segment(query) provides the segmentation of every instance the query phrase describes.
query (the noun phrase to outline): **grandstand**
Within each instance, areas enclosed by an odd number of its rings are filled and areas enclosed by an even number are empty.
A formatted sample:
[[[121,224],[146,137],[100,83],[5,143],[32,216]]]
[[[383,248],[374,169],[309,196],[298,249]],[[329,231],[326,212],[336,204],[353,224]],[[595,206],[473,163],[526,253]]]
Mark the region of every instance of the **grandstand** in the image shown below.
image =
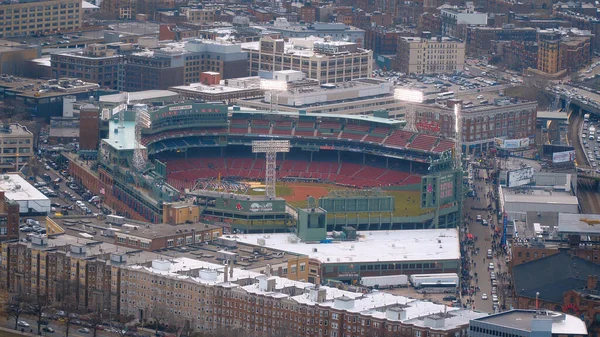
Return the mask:
[[[294,209],[307,206],[307,195],[321,198],[333,189],[359,190],[373,188],[383,189],[394,201],[394,209],[385,211],[368,208],[364,211],[351,213],[338,210],[327,215],[329,230],[349,226],[364,230],[448,227],[455,227],[459,223],[460,189],[453,188],[461,183],[462,176],[453,170],[450,152],[455,144],[452,140],[405,131],[401,121],[369,116],[243,111],[214,103],[181,103],[149,109],[150,126],[142,130],[142,144],[147,148],[150,159],[157,159],[166,165],[157,176],[179,191],[180,195],[173,195],[174,201],[196,193],[196,202],[204,199],[204,205],[196,204],[204,221],[228,222],[231,227],[245,232],[286,231],[293,225]],[[144,191],[134,188],[135,177],[129,170],[126,157],[131,154],[124,149],[114,154],[112,165],[101,165],[100,174],[102,178],[95,186],[106,186],[106,182],[118,183],[125,204],[113,204],[123,214],[131,214],[141,209],[147,210],[143,217],[152,221],[162,218],[162,204],[165,200],[159,191],[156,197],[143,199],[138,195]],[[262,184],[265,176],[265,157],[251,153],[252,140],[281,139],[290,141],[290,152],[278,154],[276,171],[279,191],[288,190],[280,200],[258,199],[259,191],[246,186]],[[233,207],[219,191],[251,198],[240,203],[240,209]],[[452,191],[442,191],[441,181],[451,181]],[[116,163],[122,166],[123,176],[113,176]],[[266,211],[276,204],[278,211]]]

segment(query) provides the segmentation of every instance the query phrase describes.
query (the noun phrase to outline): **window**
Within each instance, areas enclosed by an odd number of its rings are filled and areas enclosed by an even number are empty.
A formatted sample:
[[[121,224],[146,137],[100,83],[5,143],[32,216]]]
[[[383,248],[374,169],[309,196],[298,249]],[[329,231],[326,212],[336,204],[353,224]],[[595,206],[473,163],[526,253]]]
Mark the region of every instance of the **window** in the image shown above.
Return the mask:
[[[174,240],[172,239],[168,239],[167,242],[167,247],[173,247],[174,245]]]

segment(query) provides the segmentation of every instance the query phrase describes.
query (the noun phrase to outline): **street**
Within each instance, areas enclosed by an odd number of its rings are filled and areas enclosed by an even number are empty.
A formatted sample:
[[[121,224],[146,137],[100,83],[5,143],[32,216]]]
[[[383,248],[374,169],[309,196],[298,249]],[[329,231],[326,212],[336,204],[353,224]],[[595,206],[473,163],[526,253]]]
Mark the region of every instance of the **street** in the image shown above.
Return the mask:
[[[498,244],[500,240],[500,236],[497,232],[494,242],[494,228],[502,229],[502,224],[498,224],[497,216],[487,209],[490,204],[494,204],[491,200],[493,185],[485,180],[488,178],[486,169],[475,169],[474,188],[477,194],[471,197],[466,197],[464,204],[464,219],[467,226],[462,228],[468,234],[472,235],[472,243],[467,246],[466,258],[470,265],[470,285],[473,291],[471,296],[463,296],[463,299],[471,300],[475,310],[494,313],[494,304],[492,300],[492,284],[489,263],[493,262],[497,283],[496,292],[499,298],[500,308],[505,302],[505,286],[502,275],[508,272],[505,256]],[[486,257],[488,249],[492,249],[492,261]],[[476,221],[479,214],[482,220],[486,220],[488,224],[483,226],[483,221]],[[483,293],[487,295],[487,299],[482,298]]]
[[[42,336],[54,336],[59,337],[66,336],[66,328],[65,324],[57,321],[50,320],[48,326],[56,330],[52,333],[42,331]],[[37,329],[36,318],[29,316],[24,316],[19,318],[19,321],[24,321],[31,325],[29,328],[22,328],[27,332],[37,333]],[[71,324],[69,328],[69,336],[76,337],[89,337],[93,336],[93,331],[90,331],[90,333],[82,333],[77,331],[82,327]],[[96,332],[98,337],[113,337],[117,335],[108,332],[100,330]],[[15,322],[14,318],[10,318],[5,321],[4,326],[14,330]],[[18,331],[21,331],[22,327],[19,327]]]

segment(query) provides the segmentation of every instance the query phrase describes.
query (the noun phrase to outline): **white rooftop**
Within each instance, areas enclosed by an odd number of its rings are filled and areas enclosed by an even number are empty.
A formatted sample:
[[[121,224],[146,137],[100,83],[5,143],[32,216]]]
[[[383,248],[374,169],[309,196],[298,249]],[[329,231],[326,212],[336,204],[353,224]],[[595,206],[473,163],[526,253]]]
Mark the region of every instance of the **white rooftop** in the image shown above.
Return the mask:
[[[316,43],[328,44],[337,46],[352,45],[356,43],[343,41],[325,41],[325,39],[313,36],[310,36],[305,38],[290,38],[284,42],[284,53],[307,57],[323,57],[328,55],[313,50],[315,42]],[[242,50],[249,50],[260,51],[260,41],[254,41],[252,42],[246,42],[241,44]],[[364,49],[358,49],[358,52],[364,52]]]
[[[316,305],[315,298],[311,297],[310,289],[314,289],[314,284],[273,276],[269,276],[258,273],[237,268],[233,268],[233,275],[229,278],[227,283],[224,282],[224,265],[217,264],[184,257],[167,260],[159,260],[153,261],[152,267],[137,265],[126,267],[133,270],[143,270],[151,273],[202,284],[229,287],[238,287],[248,293],[261,294],[267,297],[282,299],[286,298],[295,302],[308,305]],[[417,320],[426,316],[447,313],[447,317],[443,329],[452,329],[458,326],[468,324],[469,320],[485,316],[488,314],[469,311],[421,300],[375,291],[368,293],[351,292],[321,285],[320,289],[325,291],[325,300],[318,303],[320,307],[328,307],[340,309],[355,313],[359,313],[382,319],[386,319],[386,308],[399,306],[405,311],[406,315],[404,319],[387,317],[387,319],[397,321]],[[275,285],[273,291],[263,290],[260,285],[260,280],[273,281]],[[234,283],[238,280],[250,278],[255,280],[252,284],[241,286]],[[281,291],[285,288],[297,288],[296,294],[302,294],[293,296],[288,295],[289,291]],[[199,276],[188,276],[191,270],[200,270]],[[344,298],[348,303],[341,307],[336,299]]]
[[[5,191],[5,196],[9,199],[14,201],[35,200],[50,200],[44,195],[36,188],[24,179],[24,178],[17,174],[2,174],[0,177],[0,190]]]
[[[526,190],[529,194],[519,192],[525,190],[522,188],[512,188],[502,187],[504,198],[504,202],[509,203],[534,203],[538,204],[541,203],[550,204],[573,205],[578,205],[578,198],[572,195],[568,192],[554,190],[550,192],[543,189],[527,188]]]
[[[228,86],[226,85],[215,85],[211,86],[200,83],[192,83],[188,85],[178,86],[172,87],[173,89],[180,90],[192,91],[204,93],[216,93],[214,94],[223,93],[229,93],[243,91],[250,89],[260,88],[256,86],[244,88]]]
[[[559,213],[558,218],[558,233],[583,234],[598,234],[600,231],[600,215],[596,214],[579,214]]]
[[[129,92],[129,99],[130,103],[140,102],[140,101],[153,99],[157,98],[170,97],[178,96],[178,93],[172,91],[166,90],[144,90],[146,91]],[[120,93],[116,94],[100,96],[99,101],[102,102],[113,103],[120,104],[124,96]]]
[[[279,250],[305,255],[325,263],[369,262],[374,261],[386,262],[407,261],[427,261],[456,260],[460,259],[460,255],[458,231],[454,229],[427,229],[423,230],[370,231],[357,232],[360,238],[356,241],[335,241],[331,243],[306,243],[300,242],[294,243],[289,234],[251,234],[234,236],[230,235],[223,238],[231,238],[248,244],[257,245],[258,239],[264,239],[266,247]]]

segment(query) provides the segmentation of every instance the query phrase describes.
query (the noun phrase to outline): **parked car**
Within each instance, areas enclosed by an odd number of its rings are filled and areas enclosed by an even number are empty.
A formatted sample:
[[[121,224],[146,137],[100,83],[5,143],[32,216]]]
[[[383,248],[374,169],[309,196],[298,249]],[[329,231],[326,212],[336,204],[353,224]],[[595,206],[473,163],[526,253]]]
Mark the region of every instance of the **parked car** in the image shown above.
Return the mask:
[[[25,321],[22,320],[17,322],[18,326],[27,328],[30,327],[30,324]]]
[[[86,328],[81,328],[77,330],[79,331],[77,332],[88,334],[90,333],[90,329]]]
[[[50,327],[47,326],[43,328],[42,331],[49,333],[54,333],[55,331],[56,330]]]

